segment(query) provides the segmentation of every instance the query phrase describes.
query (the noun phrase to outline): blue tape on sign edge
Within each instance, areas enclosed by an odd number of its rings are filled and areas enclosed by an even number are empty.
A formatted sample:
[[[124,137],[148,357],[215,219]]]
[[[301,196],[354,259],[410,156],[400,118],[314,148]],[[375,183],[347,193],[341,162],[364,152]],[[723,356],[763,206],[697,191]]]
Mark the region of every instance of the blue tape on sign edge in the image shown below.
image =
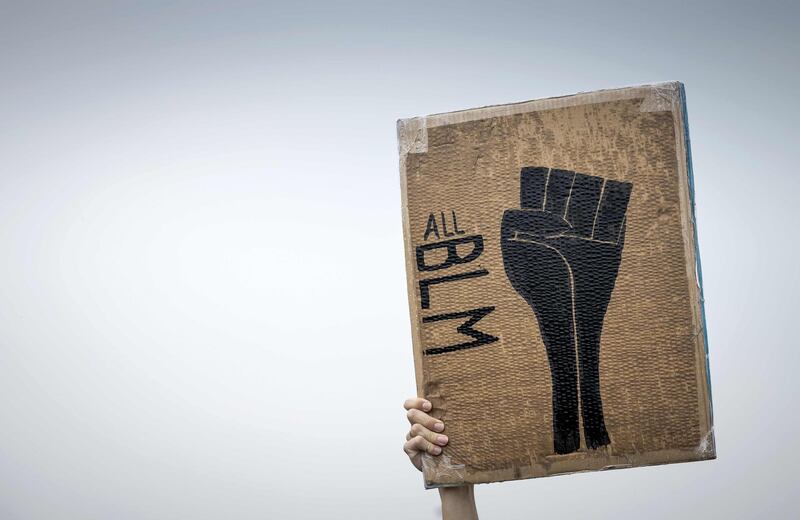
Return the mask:
[[[689,132],[688,117],[685,89],[683,82],[679,82],[679,93],[684,119],[683,124],[687,166],[687,172],[690,194],[692,219],[694,238],[696,265],[700,294],[700,301],[702,325],[703,330],[707,384],[709,395],[709,401],[711,417],[711,424],[713,428],[713,402],[710,375],[709,350],[709,345],[706,321],[705,302],[703,288],[703,281],[695,209],[695,197],[694,180]]]

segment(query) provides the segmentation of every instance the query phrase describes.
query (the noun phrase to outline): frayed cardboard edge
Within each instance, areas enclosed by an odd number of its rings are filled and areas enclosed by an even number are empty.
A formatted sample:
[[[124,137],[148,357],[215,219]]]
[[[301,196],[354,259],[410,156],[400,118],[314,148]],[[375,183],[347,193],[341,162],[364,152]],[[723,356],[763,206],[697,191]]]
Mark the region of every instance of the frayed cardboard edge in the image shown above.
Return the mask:
[[[649,92],[641,103],[640,108],[640,112],[649,112],[672,111],[679,99],[679,92],[681,85],[679,82],[668,82],[650,86]]]
[[[437,484],[433,483],[440,480],[446,480],[456,483],[448,485],[451,486],[458,486],[462,485],[466,478],[466,469],[464,464],[454,464],[449,456],[442,454],[435,458],[424,452],[422,456],[423,473],[425,477],[425,488],[429,489],[441,487],[449,487],[447,485]]]
[[[397,120],[398,136],[401,156],[407,153],[424,153],[427,149],[427,129],[441,126],[485,119],[594,103],[641,98],[645,100],[642,111],[672,110],[679,99],[681,83],[676,81],[669,81],[586,92],[580,92],[563,96],[559,96],[499,105],[490,105],[482,107],[434,114],[422,117],[415,117]]]
[[[679,107],[682,117],[686,173],[688,180],[693,238],[695,258],[695,281],[697,285],[701,324],[703,335],[706,384],[708,395],[709,415],[708,419],[710,428],[707,434],[711,440],[711,449],[715,450],[713,423],[713,400],[710,371],[709,344],[702,271],[697,227],[696,208],[694,175],[688,121],[688,114],[686,101],[685,86],[681,83],[676,81],[677,94],[675,102]]]
[[[408,119],[401,119],[397,121],[398,150],[401,157],[403,157],[409,153],[427,153],[428,145],[427,122],[425,117],[415,117]]]
[[[564,96],[553,97],[500,105],[492,105],[483,107],[397,120],[398,151],[401,158],[410,153],[425,153],[428,149],[428,128],[490,118],[544,110],[549,110],[584,104],[590,101],[600,102],[630,98],[644,98],[639,109],[644,112],[665,111],[672,111],[681,100],[682,84],[676,81],[666,82],[588,92],[581,92]]]

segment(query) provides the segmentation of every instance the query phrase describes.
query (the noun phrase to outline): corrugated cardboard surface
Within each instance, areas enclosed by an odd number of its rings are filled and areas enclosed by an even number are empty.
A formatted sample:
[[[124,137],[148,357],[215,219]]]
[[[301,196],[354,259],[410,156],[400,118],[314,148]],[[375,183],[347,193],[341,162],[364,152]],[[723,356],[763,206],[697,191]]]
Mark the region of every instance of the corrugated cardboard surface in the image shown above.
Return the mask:
[[[683,91],[679,82],[590,93],[398,121],[407,271],[418,393],[434,402],[434,414],[445,422],[450,442],[440,457],[426,458],[424,476],[428,487],[527,478],[569,472],[707,459],[715,457],[701,292],[699,283]],[[520,175],[525,166],[561,169],[634,185],[627,208],[621,263],[602,327],[599,355],[600,388],[605,422],[611,443],[588,450],[582,427],[580,450],[565,455],[554,452],[552,382],[547,353],[533,309],[515,290],[505,272],[500,240],[504,211],[520,207]],[[481,235],[485,249],[475,261],[428,272],[418,270],[417,247],[458,237]],[[475,347],[423,356],[425,349],[467,343],[473,339],[455,330],[468,317],[423,322],[424,317],[447,315],[487,307],[495,308],[471,326],[498,340]],[[420,280],[472,272],[485,269],[489,274],[430,285],[428,308],[423,308]],[[446,259],[443,248],[439,257],[429,250],[431,266]],[[429,229],[433,213],[439,237]],[[468,254],[469,243],[458,252]]]

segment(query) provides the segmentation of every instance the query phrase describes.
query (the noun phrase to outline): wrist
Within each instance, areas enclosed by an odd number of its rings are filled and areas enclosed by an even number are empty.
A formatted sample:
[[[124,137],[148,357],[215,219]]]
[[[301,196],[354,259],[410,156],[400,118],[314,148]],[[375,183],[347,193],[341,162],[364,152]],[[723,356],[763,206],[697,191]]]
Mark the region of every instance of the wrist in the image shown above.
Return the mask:
[[[474,498],[474,486],[471,484],[458,485],[460,486],[442,487],[438,488],[439,493],[442,498]]]
[[[463,486],[438,488],[442,505],[443,516],[445,520],[449,518],[468,519],[477,518],[477,511],[474,499],[474,488],[472,484],[461,485]]]

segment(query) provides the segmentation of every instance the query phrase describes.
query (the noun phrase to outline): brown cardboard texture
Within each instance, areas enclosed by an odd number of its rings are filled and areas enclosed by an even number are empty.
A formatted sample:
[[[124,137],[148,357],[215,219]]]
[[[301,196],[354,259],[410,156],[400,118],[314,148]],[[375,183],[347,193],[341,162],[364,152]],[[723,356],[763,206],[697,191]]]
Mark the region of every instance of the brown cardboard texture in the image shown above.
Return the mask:
[[[424,481],[430,487],[519,479],[573,472],[711,459],[715,456],[702,293],[694,220],[693,187],[683,86],[679,83],[662,83],[406,119],[398,122],[406,261],[418,393],[433,402],[433,414],[445,422],[450,442],[440,457],[424,457]]]

